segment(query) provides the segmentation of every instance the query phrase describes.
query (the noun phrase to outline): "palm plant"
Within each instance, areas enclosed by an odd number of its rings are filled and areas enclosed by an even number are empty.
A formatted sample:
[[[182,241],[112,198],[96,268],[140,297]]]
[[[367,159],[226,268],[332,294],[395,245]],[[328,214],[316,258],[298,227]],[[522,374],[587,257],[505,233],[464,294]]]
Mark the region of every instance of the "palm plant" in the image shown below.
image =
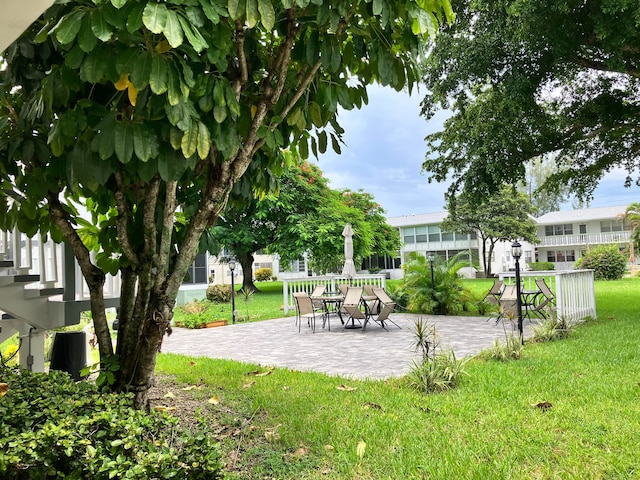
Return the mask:
[[[618,220],[622,221],[626,223],[630,226],[632,231],[631,236],[631,246],[637,248],[635,249],[640,250],[640,202],[631,203],[626,209],[625,213],[618,216]]]
[[[410,311],[444,315],[458,313],[462,308],[468,295],[463,285],[459,271],[463,268],[470,265],[468,261],[461,259],[468,256],[468,252],[461,252],[447,260],[436,256],[433,264],[434,282],[432,286],[431,281],[431,265],[425,257],[412,251],[405,266],[405,274],[403,283],[400,288],[403,294],[409,298],[408,307]]]

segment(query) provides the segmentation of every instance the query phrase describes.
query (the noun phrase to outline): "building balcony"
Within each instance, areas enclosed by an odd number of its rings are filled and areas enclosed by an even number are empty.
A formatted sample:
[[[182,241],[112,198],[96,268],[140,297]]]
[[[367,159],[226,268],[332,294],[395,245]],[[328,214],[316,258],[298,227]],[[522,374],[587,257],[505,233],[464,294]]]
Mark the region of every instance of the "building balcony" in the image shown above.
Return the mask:
[[[581,246],[605,244],[617,244],[628,243],[631,235],[631,231],[624,231],[622,232],[599,233],[550,236],[542,237],[538,247]]]

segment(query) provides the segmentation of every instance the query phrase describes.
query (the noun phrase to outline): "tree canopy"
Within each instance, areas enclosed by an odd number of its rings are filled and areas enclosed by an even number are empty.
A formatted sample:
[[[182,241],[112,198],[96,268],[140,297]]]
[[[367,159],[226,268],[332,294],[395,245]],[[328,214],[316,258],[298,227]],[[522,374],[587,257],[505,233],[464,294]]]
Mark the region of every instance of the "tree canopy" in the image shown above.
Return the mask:
[[[492,275],[491,260],[495,246],[500,241],[512,241],[518,239],[523,239],[532,243],[537,243],[536,224],[530,214],[532,207],[526,194],[519,192],[508,186],[503,186],[499,191],[479,201],[471,196],[462,195],[452,202],[447,216],[440,225],[442,230],[457,233],[476,233],[481,243],[483,268],[487,277]]]
[[[279,180],[279,189],[267,195],[256,197],[247,202],[233,197],[213,231],[214,238],[234,254],[246,272],[251,272],[254,252],[263,249],[268,253],[277,254],[284,263],[301,258],[303,254],[308,254],[315,271],[322,273],[329,271],[337,272],[344,262],[342,229],[346,223],[351,223],[354,230],[354,257],[357,261],[373,253],[381,255],[395,255],[400,247],[399,233],[387,224],[384,211],[370,193],[332,190],[318,167],[306,162],[286,168]],[[255,290],[251,275],[243,275],[243,288]]]
[[[338,150],[342,131],[337,118],[338,105],[348,110],[366,104],[366,85],[376,82],[398,89],[410,88],[417,78],[416,64],[429,33],[435,33],[441,19],[452,17],[448,0],[419,1],[238,0],[81,0],[56,4],[4,53],[5,67],[0,72],[0,227],[9,231],[15,226],[32,236],[39,233],[70,244],[90,291],[92,314],[102,363],[119,362],[113,389],[135,391],[138,405],[145,405],[158,351],[171,323],[176,294],[198,249],[203,231],[215,224],[233,187],[247,198],[257,189],[267,190],[282,169],[281,148],[291,147],[305,157],[309,150],[323,152],[329,143]],[[105,314],[103,287],[106,271],[121,273],[120,323],[115,357]],[[75,205],[83,203],[93,217],[88,222]],[[94,263],[91,249],[100,251]]]
[[[572,192],[589,199],[602,175],[619,166],[628,172],[626,186],[639,182],[640,137],[640,4],[635,0],[555,0],[523,1],[462,0],[455,3],[456,23],[444,27],[425,63],[426,72],[424,78],[428,91],[423,104],[423,113],[429,118],[440,108],[452,109],[454,115],[445,122],[444,130],[428,136],[429,153],[422,167],[432,180],[443,181],[451,175],[454,181],[450,193],[461,188],[485,195],[505,181],[514,183],[524,177],[524,162],[537,156],[553,154],[560,170],[549,178],[548,185],[567,184]]]

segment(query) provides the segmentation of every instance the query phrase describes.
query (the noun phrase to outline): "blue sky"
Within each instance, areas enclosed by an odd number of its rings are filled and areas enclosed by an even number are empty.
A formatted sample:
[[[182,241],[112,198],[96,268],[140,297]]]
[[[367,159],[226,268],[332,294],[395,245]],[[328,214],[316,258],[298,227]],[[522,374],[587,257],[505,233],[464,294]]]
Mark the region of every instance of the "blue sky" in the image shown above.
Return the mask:
[[[372,194],[387,212],[388,217],[442,211],[444,207],[444,194],[449,184],[428,183],[425,175],[421,174],[421,167],[426,151],[424,137],[429,133],[440,130],[447,112],[438,113],[429,123],[420,115],[420,103],[425,91],[414,91],[412,97],[403,92],[399,93],[389,88],[369,87],[369,103],[360,110],[340,111],[339,118],[345,132],[344,136],[345,144],[340,155],[335,154],[329,149],[316,162],[329,180],[332,188],[362,189]],[[640,200],[640,187],[623,188],[625,173],[616,171],[607,175],[600,184],[589,207],[599,207],[625,205]],[[562,208],[570,211],[572,204],[568,204]]]

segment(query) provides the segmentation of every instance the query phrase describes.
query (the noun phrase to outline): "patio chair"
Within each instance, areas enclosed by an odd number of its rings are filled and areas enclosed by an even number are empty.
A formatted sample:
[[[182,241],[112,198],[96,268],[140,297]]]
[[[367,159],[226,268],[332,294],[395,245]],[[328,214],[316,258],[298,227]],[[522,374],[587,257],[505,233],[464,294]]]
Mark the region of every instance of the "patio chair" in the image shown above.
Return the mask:
[[[396,304],[393,300],[383,288],[376,287],[373,290],[374,295],[378,298],[380,309],[380,311],[377,317],[372,319],[375,321],[380,323],[384,329],[384,321],[388,321],[394,324],[396,327],[401,328],[399,325],[389,318],[389,314],[394,312],[396,308]]]
[[[323,285],[317,285],[314,289],[310,295],[313,304],[316,309],[324,309],[325,306],[323,301],[319,298],[323,295],[326,289],[326,285],[322,284]]]
[[[296,313],[299,332],[301,331],[302,320],[307,318],[308,325],[312,327],[312,332],[315,333],[316,321],[317,316],[320,315],[323,320],[323,328],[327,322],[330,331],[330,322],[328,316],[324,314],[324,309],[320,310],[314,307],[311,297],[306,292],[297,292],[293,294],[296,302]]]
[[[502,288],[503,288],[504,282],[500,280],[495,280],[491,288],[483,299],[496,306],[499,302],[500,297]]]
[[[367,316],[364,323],[363,327],[363,331],[366,330],[367,323],[371,321],[379,323],[382,328],[386,331],[385,321],[389,321],[399,328],[402,328],[398,325],[389,318],[389,314],[393,312],[395,305],[393,304],[385,304],[380,311],[376,316],[372,315]]]
[[[379,299],[375,294],[373,290],[378,287],[371,284],[367,284],[363,286],[364,290],[364,295],[369,298],[365,300],[367,307],[368,311],[371,313],[379,314],[381,309],[381,305]]]
[[[500,312],[495,323],[505,319],[512,320],[517,317],[517,294],[516,285],[506,285],[498,301],[500,308]]]
[[[554,294],[543,278],[540,279],[536,279],[535,282],[538,288],[539,292],[536,296],[533,305],[532,304],[528,310],[528,313],[533,313],[541,315],[543,318],[547,318],[546,314],[544,310],[547,306],[547,305],[551,305],[551,309],[555,304],[555,296]]]
[[[345,295],[346,295],[349,288],[349,285],[347,284],[339,284],[338,287],[340,294]]]
[[[347,313],[348,317],[345,323],[345,328],[357,328],[354,321],[357,320],[361,324],[367,317],[365,313],[361,309],[363,287],[349,287],[346,293],[341,309],[342,313]],[[351,319],[351,326],[349,326],[349,322]]]

